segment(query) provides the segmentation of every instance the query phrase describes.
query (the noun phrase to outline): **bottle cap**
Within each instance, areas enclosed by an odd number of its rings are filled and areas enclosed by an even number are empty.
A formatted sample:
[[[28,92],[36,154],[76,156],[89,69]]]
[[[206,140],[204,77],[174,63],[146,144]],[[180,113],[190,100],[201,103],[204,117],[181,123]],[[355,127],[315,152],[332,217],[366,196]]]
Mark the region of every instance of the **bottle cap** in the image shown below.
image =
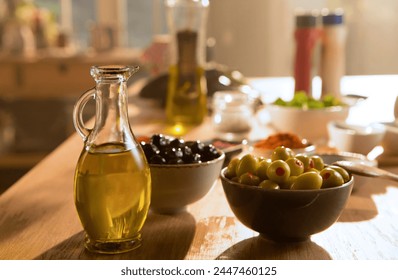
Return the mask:
[[[339,9],[334,12],[330,12],[327,10],[322,11],[322,21],[323,25],[334,25],[343,24],[343,11]]]
[[[301,15],[296,15],[296,27],[301,28],[317,27],[317,16],[313,14],[299,14]]]

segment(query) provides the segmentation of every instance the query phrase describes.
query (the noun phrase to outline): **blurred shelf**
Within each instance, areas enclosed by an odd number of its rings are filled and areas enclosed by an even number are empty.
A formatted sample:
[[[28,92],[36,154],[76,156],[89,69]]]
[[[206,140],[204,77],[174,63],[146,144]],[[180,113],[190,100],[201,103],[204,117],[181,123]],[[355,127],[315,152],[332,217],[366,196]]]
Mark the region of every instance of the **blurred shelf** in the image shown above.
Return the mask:
[[[12,153],[0,155],[0,170],[7,169],[7,170],[14,169],[29,169],[33,167],[47,155],[49,153],[39,152],[31,152],[27,153]]]
[[[0,81],[0,97],[15,98],[20,98],[31,97],[36,98],[59,97],[71,97],[80,96],[86,90],[94,86],[95,82],[88,72],[92,65],[116,64],[130,65],[139,63],[140,52],[134,49],[116,49],[108,52],[95,52],[82,54],[64,55],[48,52],[44,54],[32,56],[13,56],[0,54],[0,75],[2,78]]]
[[[14,153],[4,154],[0,155],[0,195],[4,192],[44,158],[48,153],[43,153],[31,152],[29,153]]]

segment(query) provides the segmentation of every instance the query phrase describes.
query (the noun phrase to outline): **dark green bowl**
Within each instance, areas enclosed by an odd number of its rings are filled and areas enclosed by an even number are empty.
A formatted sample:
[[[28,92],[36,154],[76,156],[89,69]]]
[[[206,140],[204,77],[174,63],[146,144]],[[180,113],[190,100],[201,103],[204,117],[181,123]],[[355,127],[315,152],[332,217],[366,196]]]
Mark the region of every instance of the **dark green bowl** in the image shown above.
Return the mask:
[[[328,228],[337,221],[343,210],[351,193],[354,182],[353,176],[350,181],[340,186],[332,188],[315,190],[288,190],[284,189],[276,190],[268,190],[253,186],[244,185],[231,181],[224,176],[226,168],[221,171],[221,179],[224,191],[229,205],[233,212],[240,222],[249,228],[259,233],[263,237],[270,240],[278,242],[289,242],[304,241],[310,238],[311,235],[318,233]]]

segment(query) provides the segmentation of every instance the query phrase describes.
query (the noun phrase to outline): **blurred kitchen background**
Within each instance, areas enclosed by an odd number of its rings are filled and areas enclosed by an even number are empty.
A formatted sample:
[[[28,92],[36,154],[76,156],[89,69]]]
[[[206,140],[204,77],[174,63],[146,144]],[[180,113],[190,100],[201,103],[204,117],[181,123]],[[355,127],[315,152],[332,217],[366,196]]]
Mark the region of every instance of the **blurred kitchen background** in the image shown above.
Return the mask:
[[[168,67],[163,55],[168,39],[163,0],[5,0],[0,0],[0,193],[15,181],[74,132],[71,114],[74,102],[82,92],[95,85],[89,73],[89,66],[99,64],[140,64],[142,69],[135,79],[159,74]],[[293,71],[295,11],[302,9],[343,8],[345,15],[345,22],[348,32],[346,47],[346,75],[366,75],[397,74],[398,60],[396,53],[398,49],[398,1],[390,0],[210,0],[210,9],[208,21],[209,53],[214,61],[240,71],[247,77],[291,76]]]

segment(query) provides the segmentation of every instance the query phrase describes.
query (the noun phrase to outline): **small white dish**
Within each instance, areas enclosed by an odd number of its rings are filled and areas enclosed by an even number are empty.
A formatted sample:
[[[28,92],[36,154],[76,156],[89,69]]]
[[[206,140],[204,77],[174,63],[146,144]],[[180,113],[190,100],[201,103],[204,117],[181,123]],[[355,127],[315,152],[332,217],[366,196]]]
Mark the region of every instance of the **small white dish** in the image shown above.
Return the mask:
[[[347,124],[346,122],[342,121],[333,121],[328,123],[328,130],[330,145],[336,148],[341,151],[348,152],[357,153],[361,154],[366,155],[373,150],[376,146],[380,144],[384,136],[386,130],[384,126],[376,123],[364,126]]]
[[[384,156],[393,157],[398,157],[398,122],[385,122],[387,123],[382,123],[385,129],[385,134],[382,140],[381,144],[384,150],[383,154]]]

